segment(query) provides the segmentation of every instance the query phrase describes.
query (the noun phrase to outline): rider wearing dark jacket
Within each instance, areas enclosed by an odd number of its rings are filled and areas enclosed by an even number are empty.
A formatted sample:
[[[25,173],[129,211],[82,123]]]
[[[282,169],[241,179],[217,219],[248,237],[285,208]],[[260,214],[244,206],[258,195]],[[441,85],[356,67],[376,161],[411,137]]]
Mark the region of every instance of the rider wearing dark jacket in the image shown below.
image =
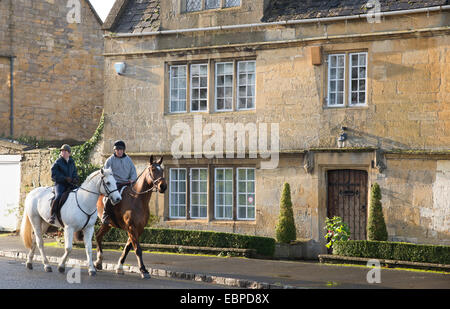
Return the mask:
[[[64,192],[74,187],[79,182],[79,178],[77,173],[77,169],[74,160],[70,157],[71,151],[70,146],[65,144],[61,147],[60,152],[61,150],[60,157],[56,160],[51,169],[51,175],[52,179],[55,183],[55,198],[52,202],[51,209],[51,217],[49,223],[54,224],[56,217],[56,209],[59,203],[61,197]]]

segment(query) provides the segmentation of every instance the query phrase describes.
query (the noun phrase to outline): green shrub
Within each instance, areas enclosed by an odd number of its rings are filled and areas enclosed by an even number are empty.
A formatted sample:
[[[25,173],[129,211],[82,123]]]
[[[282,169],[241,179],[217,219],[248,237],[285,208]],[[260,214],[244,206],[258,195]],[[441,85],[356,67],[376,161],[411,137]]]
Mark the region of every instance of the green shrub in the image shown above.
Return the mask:
[[[296,231],[291,200],[290,185],[286,182],[283,187],[280,203],[280,213],[278,223],[276,227],[276,238],[278,242],[285,243],[289,243],[294,240],[296,240]]]
[[[367,229],[367,239],[377,241],[385,241],[388,239],[388,235],[384,218],[382,210],[381,195],[381,191],[378,183],[374,183],[371,189],[370,199],[369,206],[369,211]]]
[[[416,244],[396,242],[378,241],[351,240],[347,241],[337,241],[334,245],[333,250],[333,254],[338,255],[357,257],[371,258],[395,260],[430,263],[446,264],[450,264],[450,246],[438,245],[434,245]]]
[[[323,228],[327,230],[327,232],[324,237],[325,237],[328,242],[326,245],[327,248],[332,248],[334,243],[341,240],[344,241],[348,240],[350,237],[350,230],[347,224],[343,221],[341,217],[336,216],[330,219],[326,217],[326,226]]]
[[[140,238],[140,242],[148,244],[159,244],[176,245],[221,248],[255,249],[258,254],[265,256],[272,256],[275,249],[275,239],[267,237],[255,236],[227,233],[208,231],[196,231],[172,229],[146,228]],[[104,241],[109,242],[120,242],[125,243],[128,238],[126,231],[118,229],[112,229],[104,236]]]

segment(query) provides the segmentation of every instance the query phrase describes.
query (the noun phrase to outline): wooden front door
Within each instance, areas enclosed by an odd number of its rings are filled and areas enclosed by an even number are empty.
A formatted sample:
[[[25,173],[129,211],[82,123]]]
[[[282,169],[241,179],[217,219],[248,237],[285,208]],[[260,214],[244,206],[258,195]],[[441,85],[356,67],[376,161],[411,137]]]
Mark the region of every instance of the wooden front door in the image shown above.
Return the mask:
[[[349,226],[351,234],[351,239],[356,240],[366,240],[366,234],[367,207],[368,203],[368,175],[366,171],[358,170],[328,170],[328,188],[327,211],[327,217],[330,218],[337,216],[341,217],[345,223]]]

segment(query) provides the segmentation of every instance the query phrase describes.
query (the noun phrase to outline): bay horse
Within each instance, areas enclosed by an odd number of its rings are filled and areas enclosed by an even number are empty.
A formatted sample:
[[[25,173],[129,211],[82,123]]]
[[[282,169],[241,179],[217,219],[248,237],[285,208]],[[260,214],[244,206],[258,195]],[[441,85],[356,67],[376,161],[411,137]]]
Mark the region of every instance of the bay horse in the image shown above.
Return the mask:
[[[143,262],[142,255],[142,250],[139,243],[139,238],[148,222],[150,214],[149,207],[149,202],[151,198],[152,192],[157,192],[164,193],[167,188],[167,185],[163,173],[163,169],[161,166],[163,160],[162,156],[156,163],[152,155],[150,158],[150,165],[144,169],[137,179],[132,185],[125,188],[122,193],[122,201],[113,207],[113,212],[114,216],[110,219],[110,224],[102,224],[96,234],[97,248],[97,259],[94,265],[98,271],[102,269],[103,252],[102,247],[102,241],[103,237],[112,227],[119,228],[126,231],[128,235],[128,240],[121,256],[118,262],[116,273],[123,274],[123,265],[131,247],[133,247],[137,258],[140,272],[143,279],[149,279],[150,276]],[[97,205],[98,213],[101,218],[104,210],[104,199],[99,197]]]
[[[94,233],[94,227],[97,217],[96,203],[99,195],[107,195],[111,199],[113,203],[117,203],[121,200],[121,196],[117,189],[116,181],[114,177],[111,169],[103,169],[94,172],[86,179],[80,187],[70,192],[66,201],[60,212],[60,217],[62,221],[56,220],[54,226],[60,227],[64,228],[65,246],[65,252],[58,266],[58,271],[62,273],[65,271],[65,263],[72,249],[72,245],[74,232],[83,231],[87,258],[89,269],[89,275],[92,276],[96,274],[96,270],[93,264],[92,257],[92,237]],[[50,225],[51,209],[50,204],[53,196],[52,187],[38,187],[30,192],[25,199],[25,207],[20,232],[21,237],[26,248],[30,249],[26,265],[27,269],[32,269],[32,263],[36,244],[40,251],[46,273],[53,271],[44,252],[44,244],[42,234],[45,233]]]

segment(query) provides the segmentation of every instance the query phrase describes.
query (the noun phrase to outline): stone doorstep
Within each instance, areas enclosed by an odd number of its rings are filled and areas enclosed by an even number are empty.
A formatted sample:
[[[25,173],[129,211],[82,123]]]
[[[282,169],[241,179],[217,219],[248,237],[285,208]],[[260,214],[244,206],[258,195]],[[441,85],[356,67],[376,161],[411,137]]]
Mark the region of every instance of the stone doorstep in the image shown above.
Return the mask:
[[[351,263],[356,264],[367,265],[368,260],[378,260],[382,266],[389,267],[387,268],[401,267],[439,271],[450,272],[450,264],[442,264],[430,263],[416,262],[396,260],[379,259],[371,258],[352,257],[346,256],[334,255],[322,254],[318,256],[320,263],[330,263],[334,264],[338,263],[351,264]]]
[[[202,274],[198,274],[186,272],[174,271],[164,269],[148,268],[149,273],[153,276],[160,277],[165,277],[175,279],[188,280],[213,284],[230,286],[231,287],[253,289],[296,289],[297,287],[289,285],[275,284],[250,280],[225,277]],[[14,251],[0,251],[0,256],[25,260],[27,259],[27,254],[22,252]],[[87,260],[70,259],[69,257],[65,267],[73,267],[77,265],[87,267]],[[138,266],[124,266],[123,268],[124,272],[131,273],[140,273]],[[115,271],[117,266],[116,264],[108,263],[103,263],[102,266],[104,271]],[[49,262],[57,264],[60,260],[61,257],[47,256]],[[42,257],[38,255],[33,258],[33,261],[38,261],[42,262]]]
[[[218,254],[222,252],[225,253],[229,252],[237,254],[239,256],[249,257],[253,257],[257,256],[256,250],[252,249],[226,248],[202,247],[192,246],[174,245],[152,244],[146,244],[140,243],[141,249],[154,249],[152,250],[166,249],[174,251],[186,253],[193,252],[202,252],[206,253],[211,252]],[[118,248],[123,247],[127,244],[116,242],[103,242],[103,248]],[[74,241],[73,243],[74,245],[84,247],[84,243],[81,241]],[[96,243],[93,242],[93,248],[96,247]]]

